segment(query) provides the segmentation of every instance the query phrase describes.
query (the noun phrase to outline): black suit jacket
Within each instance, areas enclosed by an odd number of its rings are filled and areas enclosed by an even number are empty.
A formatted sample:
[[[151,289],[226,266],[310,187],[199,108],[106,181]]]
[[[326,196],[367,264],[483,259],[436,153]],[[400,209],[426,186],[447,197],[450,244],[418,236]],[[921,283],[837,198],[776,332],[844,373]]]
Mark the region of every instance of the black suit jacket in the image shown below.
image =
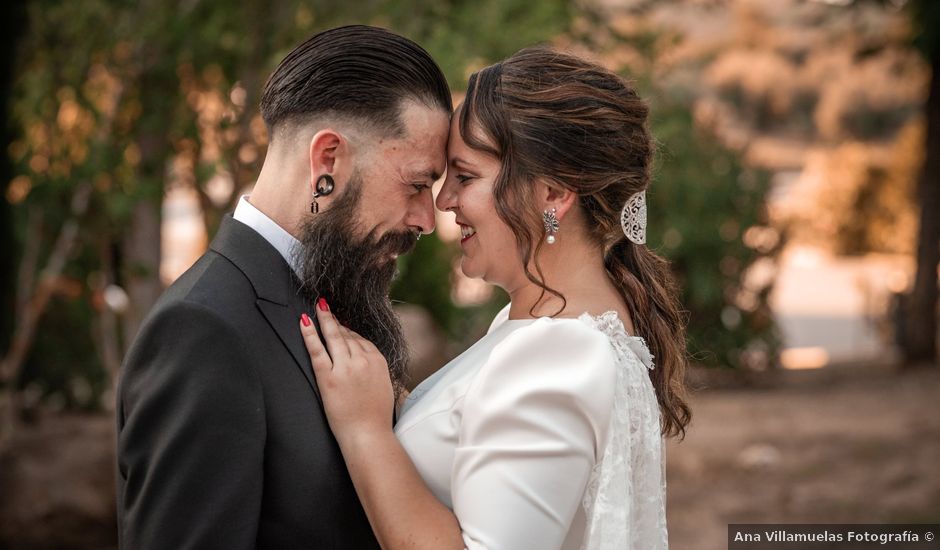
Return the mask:
[[[378,548],[325,415],[298,326],[301,312],[314,312],[299,292],[299,282],[281,255],[253,229],[227,216],[207,252],[165,292],[148,316],[126,357],[118,390],[118,519],[120,544],[122,549],[343,549]]]

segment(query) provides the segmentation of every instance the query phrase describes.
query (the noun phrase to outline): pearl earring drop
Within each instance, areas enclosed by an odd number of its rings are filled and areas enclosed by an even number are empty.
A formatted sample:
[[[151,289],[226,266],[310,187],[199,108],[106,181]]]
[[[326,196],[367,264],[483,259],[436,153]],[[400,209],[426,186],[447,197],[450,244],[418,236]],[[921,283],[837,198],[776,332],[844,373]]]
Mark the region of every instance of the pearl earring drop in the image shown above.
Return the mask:
[[[559,230],[560,226],[559,221],[556,216],[556,208],[551,208],[543,211],[543,221],[546,234],[547,234],[546,241],[550,245],[556,242],[555,232],[556,234]]]

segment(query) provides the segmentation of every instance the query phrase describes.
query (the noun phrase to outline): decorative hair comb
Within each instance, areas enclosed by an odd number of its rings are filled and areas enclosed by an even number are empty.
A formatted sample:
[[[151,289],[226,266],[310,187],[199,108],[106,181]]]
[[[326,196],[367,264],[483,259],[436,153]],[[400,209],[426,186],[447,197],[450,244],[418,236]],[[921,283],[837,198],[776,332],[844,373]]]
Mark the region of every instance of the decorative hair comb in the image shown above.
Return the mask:
[[[646,244],[647,208],[645,197],[645,191],[640,191],[631,196],[626,202],[621,213],[621,226],[626,237],[635,244]]]

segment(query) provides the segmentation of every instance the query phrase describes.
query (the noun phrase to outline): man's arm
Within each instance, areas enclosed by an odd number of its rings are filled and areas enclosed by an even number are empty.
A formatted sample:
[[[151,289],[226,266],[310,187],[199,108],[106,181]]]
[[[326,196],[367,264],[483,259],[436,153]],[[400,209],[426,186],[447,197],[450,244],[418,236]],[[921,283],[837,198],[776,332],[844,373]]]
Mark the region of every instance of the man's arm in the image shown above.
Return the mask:
[[[118,468],[124,481],[122,493],[118,497],[122,549],[255,548],[263,480],[263,457],[265,426],[262,387],[236,331],[218,314],[198,304],[177,303],[159,312],[143,329],[125,362],[119,394]]]

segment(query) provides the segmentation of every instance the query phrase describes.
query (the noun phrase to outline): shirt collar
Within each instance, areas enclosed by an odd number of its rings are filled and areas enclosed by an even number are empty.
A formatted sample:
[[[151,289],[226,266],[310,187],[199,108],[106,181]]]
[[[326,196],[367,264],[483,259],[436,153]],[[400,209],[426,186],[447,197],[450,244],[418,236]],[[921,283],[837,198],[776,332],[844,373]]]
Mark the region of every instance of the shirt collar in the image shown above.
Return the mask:
[[[294,255],[294,251],[301,243],[292,235],[248,201],[249,195],[243,195],[240,199],[233,215],[234,219],[252,228],[277,250],[299,278],[302,274],[301,267]]]

